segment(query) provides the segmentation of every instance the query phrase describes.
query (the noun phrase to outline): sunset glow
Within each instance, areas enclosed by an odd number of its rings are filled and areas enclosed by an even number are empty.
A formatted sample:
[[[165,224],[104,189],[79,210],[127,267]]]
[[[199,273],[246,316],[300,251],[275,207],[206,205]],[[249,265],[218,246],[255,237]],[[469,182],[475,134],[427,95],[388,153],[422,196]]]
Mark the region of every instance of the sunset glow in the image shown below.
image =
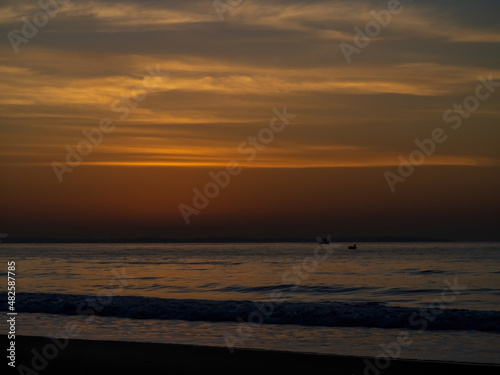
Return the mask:
[[[471,231],[455,230],[454,218],[441,228],[445,237],[482,238],[498,220],[498,196],[500,161],[499,140],[500,94],[483,87],[483,94],[492,93],[472,111],[463,113],[461,128],[454,131],[444,112],[475,94],[480,77],[500,80],[499,57],[500,29],[493,11],[475,19],[476,8],[465,1],[453,1],[453,11],[449,11],[447,2],[420,1],[406,4],[391,16],[390,22],[347,62],[339,45],[353,42],[357,27],[364,29],[387,4],[376,7],[370,1],[249,1],[234,9],[221,23],[211,1],[169,2],[127,0],[123,2],[82,1],[66,2],[33,37],[20,42],[11,35],[23,36],[23,17],[30,17],[41,8],[36,2],[8,1],[0,7],[0,28],[4,36],[0,45],[0,159],[3,231],[27,237],[48,233],[52,236],[102,236],[110,229],[117,234],[154,237],[224,235],[225,229],[213,233],[215,223],[229,223],[243,236],[273,235],[267,218],[273,217],[277,235],[315,236],[315,230],[339,227],[349,233],[376,232],[439,236],[440,228],[424,230],[411,224],[420,215],[432,216],[465,208]],[[192,227],[186,227],[177,206],[190,201],[193,189],[204,187],[209,171],[223,169],[229,161],[236,161],[244,172],[197,217]],[[428,140],[435,128],[443,128],[447,137],[418,167],[411,178],[393,182],[399,191],[392,193],[384,171],[394,173],[409,162],[417,141]],[[269,125],[275,110],[284,110],[297,116],[249,161],[243,144]],[[78,167],[64,167],[69,154],[96,132],[105,118],[112,126],[77,163]],[[352,214],[360,204],[369,217],[380,217],[388,223],[371,230],[361,228]],[[434,201],[444,191],[450,192],[435,206],[402,212],[413,200]],[[104,218],[114,215],[122,203],[128,205],[127,214],[113,224]],[[95,220],[98,225],[91,230],[82,221]],[[321,202],[337,215],[325,216]],[[27,227],[21,224],[21,217],[34,217]],[[28,197],[19,193],[28,186],[32,188]],[[389,207],[400,204],[391,214],[381,208]],[[318,207],[310,207],[312,197],[318,198]],[[445,176],[459,176],[456,182]]]

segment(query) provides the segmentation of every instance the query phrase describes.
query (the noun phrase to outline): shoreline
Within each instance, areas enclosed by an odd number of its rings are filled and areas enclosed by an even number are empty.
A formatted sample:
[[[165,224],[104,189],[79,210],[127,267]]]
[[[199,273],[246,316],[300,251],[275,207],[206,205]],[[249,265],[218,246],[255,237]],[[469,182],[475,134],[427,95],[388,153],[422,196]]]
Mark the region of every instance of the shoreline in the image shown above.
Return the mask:
[[[429,373],[467,373],[496,374],[500,373],[500,365],[399,359],[391,359],[388,368],[380,369],[375,366],[373,357],[362,357],[248,349],[235,349],[232,355],[227,348],[219,347],[173,344],[146,343],[122,341],[100,341],[71,339],[67,342],[59,342],[59,349],[50,338],[32,336],[16,336],[16,370],[4,364],[11,373],[30,373],[28,369],[40,374],[95,374],[150,373],[195,374],[259,374],[263,373],[292,374],[324,373],[346,375],[416,374]],[[25,365],[24,372],[18,371],[21,365]],[[37,352],[37,360],[32,362]],[[48,354],[45,359],[42,353]],[[370,362],[373,366],[367,367]],[[7,337],[3,336],[6,343]]]

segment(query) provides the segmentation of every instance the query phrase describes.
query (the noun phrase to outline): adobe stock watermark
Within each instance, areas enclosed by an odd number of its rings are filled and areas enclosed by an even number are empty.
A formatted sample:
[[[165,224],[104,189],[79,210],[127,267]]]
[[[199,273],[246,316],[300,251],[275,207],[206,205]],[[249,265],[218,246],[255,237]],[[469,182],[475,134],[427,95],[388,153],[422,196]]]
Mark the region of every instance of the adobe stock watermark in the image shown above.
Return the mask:
[[[49,19],[55,17],[59,12],[61,6],[69,2],[71,0],[39,0],[38,3],[40,9],[33,14],[30,19],[26,17],[22,17],[23,24],[20,30],[20,34],[12,31],[7,34],[7,37],[15,53],[19,54],[19,46],[23,44],[27,44],[38,35],[40,29],[44,27],[48,24]]]
[[[283,284],[293,286],[285,288],[277,288],[272,290],[269,295],[269,300],[265,302],[254,302],[255,310],[249,313],[246,320],[239,316],[237,317],[238,325],[234,334],[226,332],[222,335],[226,346],[232,355],[235,345],[240,344],[253,335],[254,328],[263,324],[265,319],[270,317],[274,312],[275,308],[284,301],[282,296],[285,289],[293,290],[297,290],[303,282],[309,278],[310,274],[315,273],[322,263],[326,261],[333,253],[335,249],[339,248],[339,245],[330,243],[330,234],[328,237],[328,244],[318,244],[314,250],[313,256],[306,257],[301,263],[294,266],[283,273],[282,278]],[[321,236],[316,239],[320,242]]]
[[[453,284],[446,279],[443,281],[446,286],[441,293],[440,298],[432,301],[425,307],[421,307],[418,312],[414,312],[409,318],[410,325],[416,329],[419,334],[428,327],[428,323],[434,321],[436,317],[443,313],[447,304],[452,304],[461,293],[460,291],[467,289],[467,286],[458,284],[458,278],[455,278]],[[364,359],[365,367],[362,375],[380,375],[390,366],[391,360],[399,358],[404,347],[410,346],[413,342],[411,331],[401,331],[396,340],[388,344],[380,344],[382,351],[374,360]]]
[[[224,17],[225,13],[230,12],[242,5],[245,1],[246,0],[214,0],[213,2],[213,6],[220,19],[220,21],[224,21]]]
[[[67,144],[66,149],[67,153],[65,159],[65,163],[54,161],[52,167],[59,182],[63,182],[63,176],[67,173],[71,173],[76,167],[82,163],[84,157],[89,155],[93,152],[93,147],[100,145],[104,138],[104,134],[109,134],[113,132],[116,127],[110,118],[102,118],[99,123],[98,127],[90,130],[85,129],[81,132],[85,138],[77,144],[76,149]],[[163,79],[162,76],[167,76],[169,73],[161,72],[158,64],[155,71],[149,65],[146,69],[148,75],[144,78],[141,86],[133,87],[129,94],[121,97],[121,99],[114,100],[110,106],[111,112],[122,114],[117,118],[124,121],[129,115],[132,109],[136,108],[138,104],[146,99],[149,91],[156,89]],[[153,85],[149,84],[152,79],[155,81]]]
[[[19,375],[37,375],[48,367],[51,360],[53,360],[70,344],[70,339],[79,336],[82,331],[81,327],[76,324],[69,323],[65,325],[64,329],[56,334],[50,334],[45,336],[52,341],[44,345],[40,352],[34,348],[31,350],[32,358],[29,366],[21,364],[16,367]],[[121,275],[115,268],[112,272],[114,276],[109,282],[108,287],[102,288],[95,298],[88,298],[77,307],[76,311],[78,315],[89,315],[85,322],[86,324],[90,324],[93,320],[97,312],[102,311],[103,308],[111,303],[112,297],[122,290],[128,283],[127,279],[134,278],[125,274],[125,270],[121,269]],[[114,287],[117,282],[119,287]]]
[[[207,207],[211,201],[219,195],[222,189],[227,188],[231,181],[231,178],[237,176],[242,172],[242,168],[237,160],[231,160],[226,165],[225,170],[216,173],[213,171],[209,172],[210,181],[205,184],[202,191],[197,188],[193,188],[192,206],[182,203],[177,206],[187,226],[190,224],[192,215],[199,215],[201,211]],[[290,120],[298,116],[294,114],[288,114],[286,105],[281,112],[274,107],[272,111],[275,116],[269,121],[269,126],[261,129],[256,136],[248,136],[247,141],[241,142],[237,149],[239,154],[248,156],[245,160],[250,163],[257,157],[257,153],[263,150],[274,140],[275,134],[283,131],[286,125],[290,125]],[[275,123],[280,120],[280,124]]]
[[[392,16],[399,14],[404,10],[404,8],[399,0],[389,0],[387,3],[387,10],[371,11],[370,14],[373,19],[367,22],[364,27],[364,31],[358,26],[354,26],[355,35],[354,35],[352,44],[345,42],[339,43],[339,46],[348,64],[352,62],[351,56],[355,54],[359,55],[371,42],[373,38],[377,38],[381,34],[382,30],[390,24],[392,20]]]
[[[434,154],[438,145],[447,141],[448,137],[445,129],[438,127],[431,132],[430,137],[422,140],[415,139],[414,142],[417,147],[409,154],[407,159],[401,155],[398,156],[399,164],[397,169],[397,173],[387,170],[384,172],[384,176],[390,190],[394,193],[396,189],[396,184],[405,182],[415,171],[415,167],[424,164],[426,159]],[[488,100],[500,85],[500,83],[493,80],[492,73],[486,78],[480,76],[476,79],[480,82],[476,87],[474,94],[466,97],[461,104],[456,103],[449,109],[444,112],[443,117],[443,122],[451,124],[451,129],[455,131],[460,128],[464,120],[468,119],[480,106],[480,102]]]

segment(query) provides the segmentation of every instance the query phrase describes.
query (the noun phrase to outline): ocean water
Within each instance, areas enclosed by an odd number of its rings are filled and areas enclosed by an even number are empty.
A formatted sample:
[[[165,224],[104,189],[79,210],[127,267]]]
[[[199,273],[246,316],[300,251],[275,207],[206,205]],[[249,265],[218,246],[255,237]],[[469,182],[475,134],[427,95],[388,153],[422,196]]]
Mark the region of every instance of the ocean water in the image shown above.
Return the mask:
[[[357,250],[347,250],[347,244],[318,245],[314,243],[263,243],[252,244],[0,244],[0,258],[5,269],[0,272],[6,278],[7,261],[16,261],[16,288],[17,334],[68,336],[67,326],[76,327],[71,332],[79,338],[178,343],[283,350],[322,353],[377,356],[384,353],[382,347],[395,347],[399,337],[406,337],[405,345],[400,344],[397,357],[491,363],[500,363],[500,243],[360,243]],[[2,311],[7,310],[6,293],[1,294]]]

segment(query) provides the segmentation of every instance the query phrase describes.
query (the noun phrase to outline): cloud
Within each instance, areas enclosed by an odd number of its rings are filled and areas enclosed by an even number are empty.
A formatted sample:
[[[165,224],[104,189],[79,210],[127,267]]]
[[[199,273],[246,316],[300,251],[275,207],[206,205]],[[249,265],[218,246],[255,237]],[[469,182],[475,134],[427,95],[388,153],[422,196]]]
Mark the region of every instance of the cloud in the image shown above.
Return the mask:
[[[81,130],[94,127],[104,117],[118,118],[109,105],[142,83],[146,66],[158,65],[169,75],[130,115],[99,149],[90,165],[128,164],[218,165],[234,154],[238,144],[266,124],[271,108],[286,104],[300,115],[293,127],[252,167],[393,165],[396,153],[403,152],[424,127],[439,126],[444,110],[471,92],[480,73],[500,77],[494,46],[499,42],[498,24],[478,4],[422,1],[404,4],[405,8],[352,64],[346,64],[338,46],[339,41],[352,41],[355,26],[363,27],[372,18],[370,11],[384,9],[385,2],[363,1],[247,1],[220,21],[210,1],[130,1],[70,1],[16,56],[5,37],[0,43],[0,98],[4,155],[11,162],[44,164],[64,155],[64,146],[76,144],[81,138]],[[428,162],[443,165],[485,165],[497,159],[497,152],[486,155],[480,148],[491,150],[489,143],[499,131],[490,125],[497,121],[499,114],[493,98],[474,114],[486,140],[475,134],[474,150],[467,154],[455,144]],[[21,29],[22,17],[29,17],[40,8],[36,2],[8,1],[0,13],[0,31],[4,34]],[[481,23],[471,18],[480,11],[487,22]]]

